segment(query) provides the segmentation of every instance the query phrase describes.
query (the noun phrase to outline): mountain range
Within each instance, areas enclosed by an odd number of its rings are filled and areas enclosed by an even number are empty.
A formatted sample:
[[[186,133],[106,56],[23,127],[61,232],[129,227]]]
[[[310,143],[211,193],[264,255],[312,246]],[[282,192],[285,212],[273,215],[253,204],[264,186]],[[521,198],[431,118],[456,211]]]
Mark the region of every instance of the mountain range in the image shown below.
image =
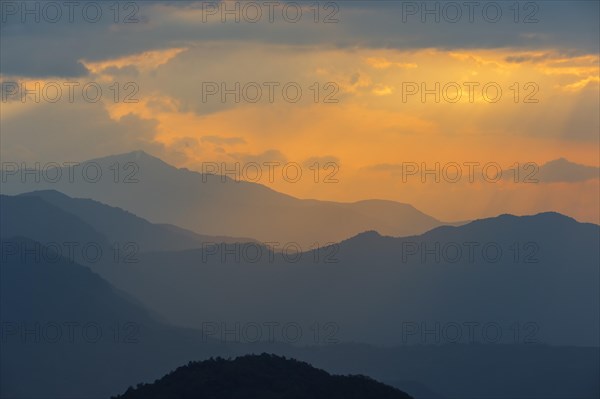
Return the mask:
[[[117,237],[134,244],[140,231],[140,251],[122,250],[119,258],[115,258],[115,241],[100,220],[110,220],[123,212],[96,202],[74,199],[52,192],[0,197],[1,232],[3,237],[20,236],[31,238],[45,245],[70,242],[82,249],[87,242],[97,242],[105,255],[93,261],[82,251],[75,251],[74,260],[87,265],[117,288],[129,294],[170,322],[185,327],[201,329],[208,324],[265,323],[274,320],[299,323],[306,331],[315,325],[327,325],[336,340],[391,345],[407,343],[440,343],[442,328],[459,323],[462,342],[466,342],[469,322],[478,325],[476,341],[484,341],[482,326],[503,330],[498,342],[521,343],[525,340],[560,345],[598,346],[600,304],[595,300],[599,295],[599,226],[576,221],[563,215],[551,213],[520,217],[508,215],[479,220],[458,227],[442,226],[421,235],[398,238],[382,236],[375,232],[366,232],[330,246],[300,253],[280,253],[258,242],[226,242],[182,250],[172,249],[180,236],[169,238],[170,229],[155,225],[129,214],[120,218]],[[136,229],[140,225],[154,229],[165,237],[165,245],[147,246],[146,229]],[[418,331],[437,327],[439,336],[422,338]],[[81,200],[86,206],[86,223],[78,216]],[[59,197],[62,209],[51,203]]]
[[[407,205],[386,201],[366,201],[350,204],[296,199],[255,184],[175,168],[142,152],[133,153],[90,161],[109,171],[112,165],[136,162],[138,183],[116,183],[109,178],[95,183],[80,181],[32,185],[3,181],[0,198],[2,355],[0,363],[1,397],[60,397],[71,398],[139,395],[143,390],[126,388],[141,381],[157,381],[142,388],[162,393],[167,372],[191,361],[267,352],[304,361],[333,374],[365,374],[418,398],[547,397],[597,397],[600,348],[599,227],[554,212],[527,216],[504,215],[462,223],[442,223]]]
[[[155,223],[172,224],[203,235],[218,236],[248,237],[264,242],[296,243],[305,250],[316,244],[321,246],[348,238],[367,230],[375,230],[385,235],[400,236],[422,233],[445,223],[419,211],[410,205],[391,201],[371,200],[348,203],[295,198],[275,191],[261,184],[234,180],[227,176],[200,173],[174,167],[142,151],[105,157],[82,162],[76,166],[53,167],[40,171],[37,182],[34,175],[3,170],[1,193],[11,195],[44,190],[57,190],[72,197],[93,199],[102,203],[123,209]]]
[[[8,398],[89,398],[108,397],[126,392],[127,388],[139,382],[157,380],[180,365],[217,356],[234,357],[246,354],[269,352],[303,361],[334,374],[364,374],[398,388],[419,399],[523,397],[534,398],[595,398],[600,392],[597,376],[600,371],[598,347],[561,347],[536,344],[471,344],[403,345],[391,348],[349,343],[303,346],[283,342],[225,343],[207,336],[201,331],[170,326],[125,293],[117,290],[89,269],[59,255],[51,262],[44,258],[14,256],[4,251],[6,247],[4,240],[0,245],[3,250],[0,268],[0,316],[2,351],[0,358],[0,396]],[[35,243],[25,238],[12,238],[11,243],[32,247]],[[306,381],[309,386],[328,376],[318,371],[310,371],[321,375]],[[236,369],[248,375],[255,373],[250,363]]]

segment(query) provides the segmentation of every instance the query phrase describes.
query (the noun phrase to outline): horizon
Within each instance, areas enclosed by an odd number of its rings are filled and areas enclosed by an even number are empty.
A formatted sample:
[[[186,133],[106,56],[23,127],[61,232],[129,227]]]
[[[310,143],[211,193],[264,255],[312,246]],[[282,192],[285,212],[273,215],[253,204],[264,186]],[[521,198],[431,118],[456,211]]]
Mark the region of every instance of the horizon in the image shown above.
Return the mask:
[[[58,166],[67,165],[72,162],[84,163],[116,158],[120,158],[137,157],[141,155],[145,155],[151,158],[159,161],[170,167],[183,171],[193,172],[201,175],[204,174],[215,176],[222,176],[229,180],[236,182],[243,182],[263,186],[282,194],[288,195],[301,200],[306,200],[329,201],[350,204],[373,201],[390,202],[410,206],[417,210],[433,217],[438,220],[450,223],[462,223],[477,220],[496,217],[506,214],[508,215],[523,216],[533,215],[556,212],[572,218],[578,221],[596,224],[600,224],[600,213],[597,219],[590,217],[583,217],[565,212],[556,211],[551,209],[541,210],[533,210],[513,213],[500,211],[484,215],[477,215],[463,219],[447,220],[437,216],[434,211],[426,210],[419,208],[418,204],[402,201],[397,199],[368,197],[354,200],[339,200],[327,198],[310,197],[306,198],[297,196],[290,192],[283,191],[284,187],[276,187],[268,182],[260,181],[244,180],[244,175],[238,171],[227,169],[222,172],[219,170],[212,173],[172,164],[156,155],[142,149],[138,149],[122,153],[108,154],[90,159],[67,160],[55,161]],[[17,168],[16,172],[12,171],[6,175],[4,169],[0,168],[0,173],[2,173],[2,181],[5,182],[16,176],[27,181],[27,175],[22,175],[23,171],[20,166],[26,164],[26,162],[15,160],[13,161],[4,161],[2,165],[9,165]],[[563,162],[571,166],[582,167],[589,167],[591,166],[575,163],[568,159],[562,157],[544,162],[541,167],[558,162]],[[48,166],[48,170],[57,166],[53,164]],[[596,167],[599,177],[600,179],[600,167]],[[39,176],[43,179],[43,174],[40,170]],[[77,168],[76,164],[73,168]]]

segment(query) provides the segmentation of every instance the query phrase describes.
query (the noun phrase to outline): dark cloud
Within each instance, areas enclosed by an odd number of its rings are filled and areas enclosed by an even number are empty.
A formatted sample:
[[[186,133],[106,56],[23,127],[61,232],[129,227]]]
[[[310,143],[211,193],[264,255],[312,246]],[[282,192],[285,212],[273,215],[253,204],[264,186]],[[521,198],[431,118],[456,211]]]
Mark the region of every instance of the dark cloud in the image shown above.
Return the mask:
[[[104,69],[103,73],[110,75],[116,75],[130,77],[136,77],[140,75],[139,71],[136,67],[132,65],[127,65],[129,66],[119,67],[111,66]]]
[[[545,55],[538,56],[528,55],[510,56],[506,57],[505,60],[506,62],[515,63],[538,62],[542,62],[550,59],[553,57],[549,54],[543,54]]]
[[[139,6],[135,23],[114,23],[109,1],[104,3],[103,17],[98,23],[89,23],[79,17],[72,23],[34,23],[30,21],[24,24],[12,16],[2,23],[0,69],[4,75],[33,76],[78,76],[87,73],[79,61],[83,59],[97,61],[152,50],[186,46],[195,42],[258,42],[305,46],[326,46],[348,48],[364,47],[409,49],[428,48],[451,49],[500,48],[531,49],[535,50],[558,48],[582,54],[597,54],[599,41],[599,3],[595,1],[550,1],[521,3],[520,13],[516,16],[511,8],[512,2],[480,2],[480,8],[475,10],[473,22],[469,22],[467,10],[463,9],[461,19],[455,23],[449,22],[449,12],[444,2],[429,2],[440,6],[440,21],[435,23],[434,16],[420,15],[424,2],[377,1],[361,2],[347,2],[339,1],[338,23],[313,23],[313,14],[308,15],[296,24],[285,22],[279,13],[274,23],[212,23],[172,17],[169,13],[198,9],[200,2],[178,2],[167,6],[163,3],[149,2],[133,2]],[[489,3],[500,5],[502,16],[496,24],[489,21],[492,11],[488,10],[488,21],[483,15],[483,7]],[[415,3],[420,9],[413,15],[405,8],[407,3]],[[523,23],[526,16],[532,16],[533,23]],[[537,9],[524,8],[530,3],[536,5]],[[528,61],[516,58],[512,62]],[[322,10],[321,19],[328,13]]]

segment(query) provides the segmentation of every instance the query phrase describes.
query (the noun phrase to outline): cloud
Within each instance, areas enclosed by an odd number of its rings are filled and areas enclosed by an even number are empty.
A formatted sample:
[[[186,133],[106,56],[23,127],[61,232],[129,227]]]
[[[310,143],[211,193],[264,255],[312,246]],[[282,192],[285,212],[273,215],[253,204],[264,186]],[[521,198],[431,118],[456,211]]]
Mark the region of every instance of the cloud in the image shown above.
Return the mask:
[[[261,165],[265,163],[272,162],[286,163],[288,160],[286,156],[280,151],[275,149],[270,149],[258,154],[242,153],[230,153],[229,155],[234,159],[239,162],[243,164],[255,163]]]
[[[29,109],[25,112],[16,113],[10,117],[2,119],[2,145],[0,152],[3,161],[50,162],[79,161],[137,149],[141,149],[162,156],[166,155],[164,146],[154,141],[157,122],[151,119],[143,119],[131,114],[127,114],[116,120],[112,119],[102,104],[79,103],[67,104],[55,103],[28,104]]]
[[[551,53],[537,54],[529,54],[525,53],[525,54],[507,56],[505,59],[506,62],[513,63],[524,63],[528,62],[537,63],[546,61],[554,58]]]
[[[388,86],[376,85],[376,86],[372,91],[372,93],[378,96],[382,96],[391,95],[393,92],[392,88],[391,88]]]
[[[306,168],[314,167],[316,163],[320,169],[324,169],[329,165],[334,164],[338,166],[340,165],[340,160],[338,157],[331,155],[326,155],[324,156],[316,156],[307,158],[303,162],[303,166]]]
[[[376,69],[387,69],[393,67],[404,69],[411,69],[419,67],[416,63],[397,62],[393,62],[385,58],[369,57],[366,61],[369,65]]]
[[[516,17],[510,2],[494,2],[502,8],[502,17],[496,24],[489,21],[481,5],[474,11],[475,21],[469,22],[469,10],[462,8],[460,21],[449,21],[442,5],[438,13],[439,22],[434,21],[434,16],[426,16],[423,24],[423,2],[414,2],[419,9],[417,13],[407,15],[403,5],[408,2],[338,2],[337,23],[314,23],[314,16],[308,4],[304,3],[304,17],[297,23],[285,22],[280,8],[273,23],[264,18],[260,23],[241,22],[221,23],[218,19],[202,22],[201,2],[133,2],[139,6],[135,23],[115,23],[110,2],[102,2],[103,18],[96,23],[87,22],[78,14],[74,22],[49,23],[43,21],[36,23],[30,17],[24,25],[18,15],[11,15],[1,25],[2,56],[0,62],[2,73],[9,76],[38,77],[80,77],[88,72],[80,61],[92,62],[118,58],[149,51],[157,51],[201,43],[218,42],[223,46],[232,43],[255,43],[276,44],[296,47],[396,49],[407,50],[430,48],[449,50],[466,49],[505,49],[534,50],[556,48],[587,54],[596,54],[598,46],[598,23],[599,3],[592,1],[554,1],[550,2],[532,2],[538,9],[531,9],[522,4]],[[321,10],[320,19],[329,13]],[[534,18],[530,21],[523,20],[533,14]],[[524,62],[517,57],[512,62]]]
[[[210,136],[203,136],[201,139],[202,142],[206,142],[214,144],[221,144],[230,145],[243,144],[247,143],[245,139],[241,137],[230,137]]]
[[[368,166],[363,168],[367,170],[378,171],[378,172],[382,171],[386,172],[390,171],[394,172],[396,171],[401,172],[402,170],[402,165],[400,164],[394,164],[384,163],[382,164],[377,164]]]

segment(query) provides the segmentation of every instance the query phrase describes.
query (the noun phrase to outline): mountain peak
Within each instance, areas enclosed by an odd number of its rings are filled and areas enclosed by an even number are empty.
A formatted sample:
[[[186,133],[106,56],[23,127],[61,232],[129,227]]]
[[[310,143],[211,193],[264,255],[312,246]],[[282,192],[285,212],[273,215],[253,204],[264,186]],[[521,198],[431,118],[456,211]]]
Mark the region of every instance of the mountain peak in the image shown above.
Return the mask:
[[[99,159],[115,157],[121,158],[142,159],[149,159],[162,161],[161,159],[148,153],[143,150],[135,150],[130,152],[111,155],[104,157],[103,157]]]
[[[356,237],[375,238],[381,237],[381,236],[377,231],[373,230],[369,230],[358,234]]]
[[[377,240],[383,237],[380,233],[374,230],[369,230],[360,233],[344,241],[355,241],[353,240],[362,241],[366,241]]]
[[[158,157],[150,154],[142,150],[136,150],[130,152],[110,155],[89,160],[83,163],[91,163],[93,162],[101,164],[110,164],[119,163],[123,165],[129,162],[133,162],[139,165],[143,164],[147,166],[160,167],[172,169],[178,169],[174,166],[169,164]]]
[[[153,159],[162,161],[161,159],[144,151],[145,150],[136,150],[129,153],[123,154],[123,155],[132,157],[138,159]]]

